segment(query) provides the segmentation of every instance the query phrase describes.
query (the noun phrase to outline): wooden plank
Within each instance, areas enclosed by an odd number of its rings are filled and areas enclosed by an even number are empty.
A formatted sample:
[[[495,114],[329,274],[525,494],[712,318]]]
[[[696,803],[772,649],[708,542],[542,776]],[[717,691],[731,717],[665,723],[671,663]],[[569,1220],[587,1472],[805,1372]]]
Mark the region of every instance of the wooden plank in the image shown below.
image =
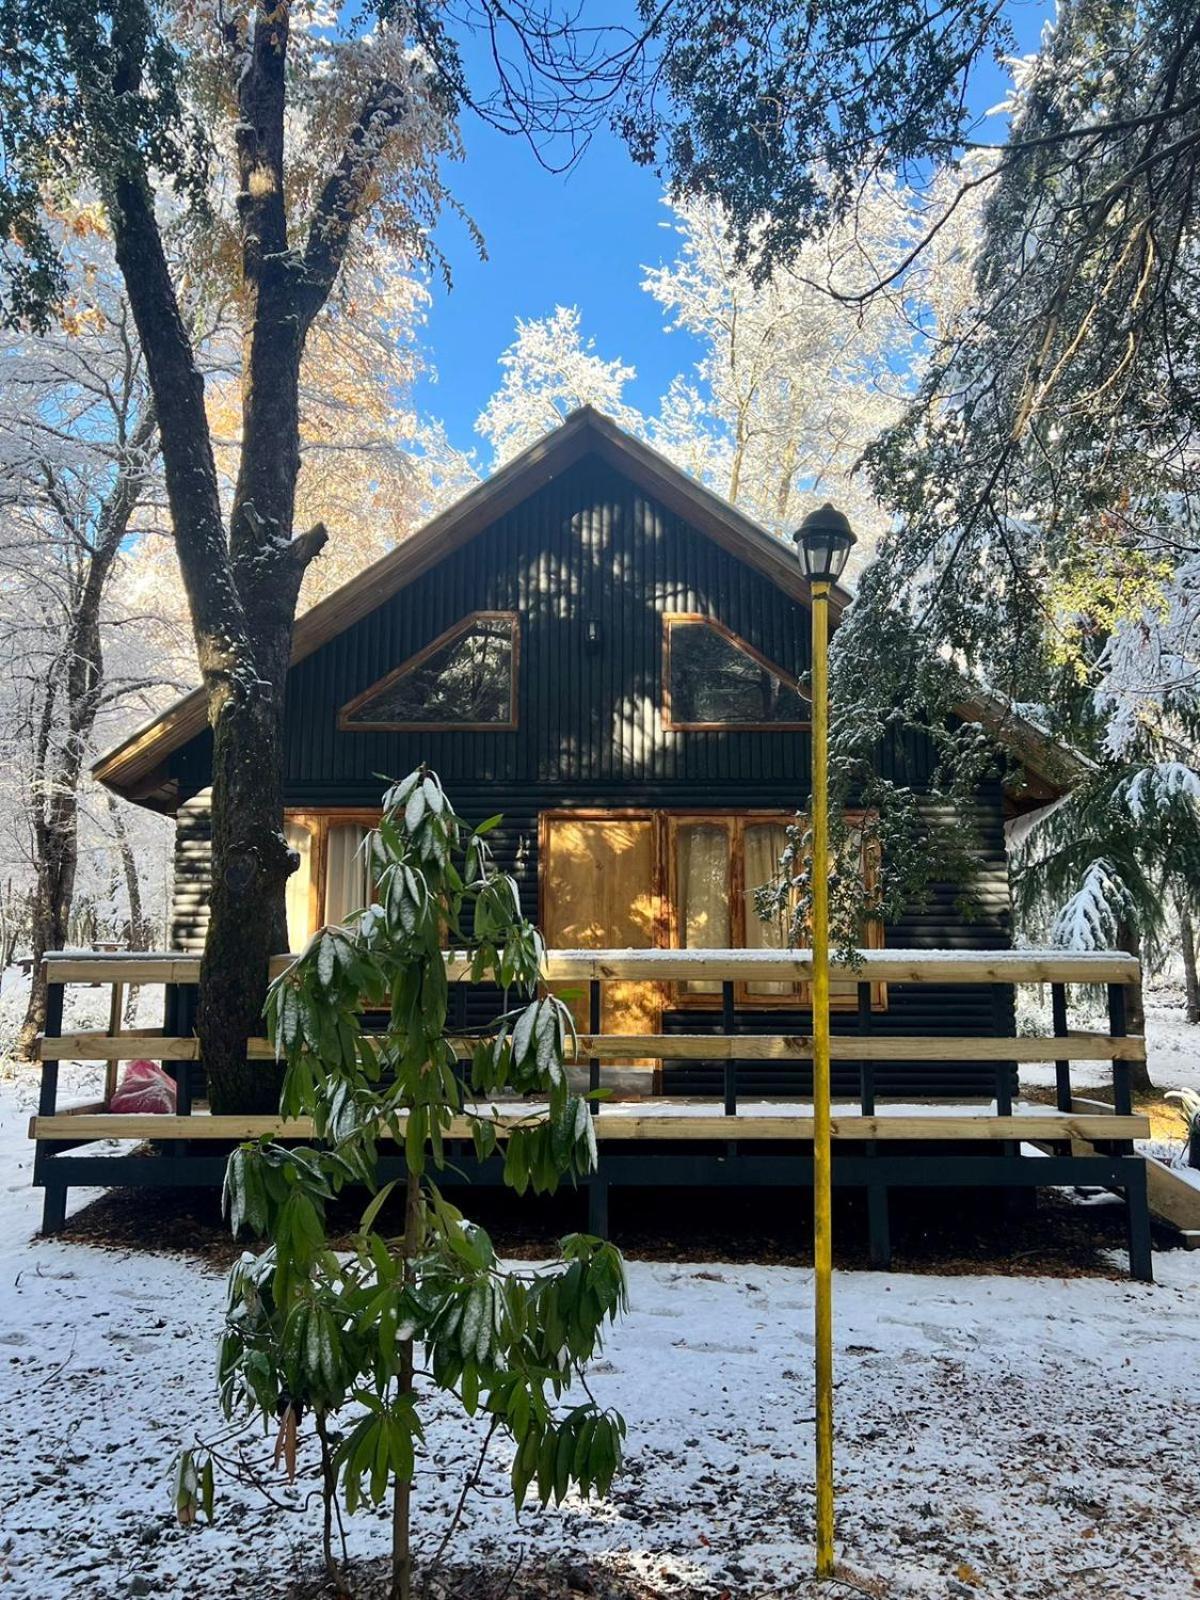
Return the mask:
[[[1083,984],[1134,983],[1140,974],[1138,961],[1121,953],[1027,953],[906,951],[860,950],[858,962],[830,961],[831,976],[849,981],[880,981],[923,984],[1046,983],[1057,981]],[[810,952],[741,951],[685,952],[659,949],[643,951],[547,951],[544,972],[553,981],[632,978],[784,981],[808,981],[813,974]],[[455,962],[451,975],[458,976],[463,969]]]
[[[1075,1060],[1145,1060],[1145,1040],[1134,1035],[1112,1040],[1102,1033],[1078,1033],[1067,1040],[1041,1037],[899,1036],[834,1036],[831,1040],[832,1060],[906,1061],[953,1060],[1038,1062],[1051,1059],[1051,1048]],[[670,1060],[708,1060],[783,1061],[812,1059],[813,1041],[808,1035],[641,1035],[580,1035],[578,1039],[579,1056],[595,1056],[602,1060],[616,1060],[631,1055],[653,1055]],[[467,1049],[470,1041],[455,1041]]]
[[[938,1060],[1049,1061],[1051,1048],[1076,1060],[1144,1060],[1144,1040],[1134,1035],[1116,1039],[1098,1033],[1073,1035],[1067,1039],[1031,1037],[837,1036],[830,1041],[833,1060],[912,1061]],[[812,1059],[812,1038],[806,1035],[646,1034],[578,1035],[577,1060],[628,1061],[639,1057],[677,1060],[790,1061]],[[196,1037],[170,1037],[150,1030],[113,1037],[95,1032],[78,1033],[40,1040],[41,1060],[121,1061],[146,1054],[163,1061],[199,1061],[200,1043]],[[265,1038],[248,1041],[249,1060],[274,1060],[274,1046]],[[469,1056],[477,1040],[470,1037],[450,1040],[461,1055]]]
[[[1185,1232],[1200,1229],[1200,1189],[1186,1177],[1154,1158],[1147,1158],[1146,1163],[1148,1198],[1151,1211]]]
[[[1142,1116],[1097,1118],[1048,1113],[1001,1117],[984,1111],[942,1115],[900,1114],[834,1116],[831,1135],[838,1140],[1044,1140],[1145,1138],[1149,1133],[1149,1121]],[[197,1114],[191,1116],[105,1115],[34,1116],[30,1122],[31,1139],[225,1140],[232,1141],[272,1134],[285,1139],[312,1139],[312,1119],[283,1120],[277,1117]],[[620,1115],[602,1112],[595,1118],[596,1138],[611,1141],[654,1141],[689,1142],[728,1138],[735,1127],[737,1140],[812,1140],[813,1120],[810,1116]],[[539,1119],[540,1111],[495,1118],[501,1137],[513,1126]],[[446,1136],[453,1138],[470,1138],[470,1118],[456,1117]]]
[[[124,984],[171,984],[194,985],[199,983],[200,956],[169,952],[147,953],[111,953],[90,955],[86,952],[54,952],[45,956],[44,969],[53,983],[79,983],[120,982]],[[271,958],[269,975],[274,978],[296,958],[285,953]]]
[[[845,980],[928,984],[1021,983],[1132,984],[1141,972],[1137,959],[1120,952],[989,952],[867,949],[859,952],[859,962],[831,961],[831,975]],[[810,952],[743,951],[685,952],[663,949],[635,950],[576,950],[547,951],[544,975],[548,981],[709,979],[713,980],[808,981],[812,971]],[[114,955],[73,952],[47,956],[46,969],[55,982],[198,983],[201,957],[167,953]],[[469,976],[469,959],[461,952],[448,952],[446,959],[450,980],[461,981]],[[271,959],[270,972],[276,977],[295,957],[281,954]]]
[[[170,1037],[150,1032],[117,1036],[88,1032],[41,1039],[39,1045],[40,1059],[47,1061],[77,1060],[84,1061],[125,1061],[147,1056],[159,1061],[200,1061],[200,1043],[197,1037]],[[247,1055],[250,1060],[275,1060],[274,1046],[266,1039],[248,1040]]]

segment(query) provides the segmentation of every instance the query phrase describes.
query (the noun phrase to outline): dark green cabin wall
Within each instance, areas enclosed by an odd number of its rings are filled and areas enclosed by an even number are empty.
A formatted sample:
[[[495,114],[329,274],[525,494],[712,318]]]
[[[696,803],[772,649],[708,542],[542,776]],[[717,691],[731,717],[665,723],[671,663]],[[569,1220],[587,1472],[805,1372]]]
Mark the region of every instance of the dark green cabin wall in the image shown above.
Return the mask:
[[[762,795],[796,801],[809,792],[808,735],[792,732],[669,733],[661,723],[662,612],[697,611],[718,618],[780,666],[803,677],[808,671],[808,611],[595,458],[586,458],[294,669],[288,689],[286,786],[291,803],[372,803],[379,795],[378,773],[398,774],[427,759],[449,786],[472,782],[570,787],[597,804],[634,784],[693,803]],[[339,733],[337,709],[470,611],[516,609],[522,624],[518,730],[493,733]],[[207,734],[177,753],[173,768],[185,798],[208,784],[210,758]],[[920,785],[930,771],[928,751],[912,738],[885,751],[884,764]],[[599,618],[604,639],[595,655],[585,650],[583,632],[588,617]]]
[[[808,612],[801,606],[597,459],[587,457],[292,670],[286,720],[286,802],[293,806],[376,805],[382,788],[378,774],[400,776],[424,759],[438,770],[459,813],[472,822],[503,811],[506,823],[495,839],[499,857],[517,876],[527,914],[537,914],[537,817],[545,809],[584,806],[799,808],[809,795],[809,738],[802,732],[669,732],[662,727],[662,613],[693,610],[721,620],[773,662],[803,677],[808,671]],[[490,733],[343,733],[336,726],[339,708],[472,610],[509,610],[522,618],[517,731]],[[957,907],[958,885],[936,885],[927,903],[887,931],[889,945],[994,948],[1008,944],[1008,891],[999,780],[980,790],[973,816],[979,840],[978,919],[966,922]],[[205,735],[178,752],[173,765],[184,801],[179,812],[173,934],[177,948],[199,948],[207,919],[209,741]],[[980,1034],[1011,1026],[1011,1005],[996,1013],[989,990],[912,990],[894,998],[887,1026],[901,1033]],[[910,733],[882,751],[883,769],[921,789],[932,762],[925,742]],[[587,618],[599,618],[603,642],[593,655],[584,646]],[[935,1075],[948,1085],[955,1070],[952,1064]],[[911,1069],[904,1085],[919,1092]]]

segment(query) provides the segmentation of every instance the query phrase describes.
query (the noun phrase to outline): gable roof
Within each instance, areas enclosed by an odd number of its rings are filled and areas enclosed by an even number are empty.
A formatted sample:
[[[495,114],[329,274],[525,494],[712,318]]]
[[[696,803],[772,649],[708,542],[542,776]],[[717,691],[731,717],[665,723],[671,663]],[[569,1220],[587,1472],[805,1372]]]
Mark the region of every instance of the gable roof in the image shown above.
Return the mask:
[[[356,623],[586,455],[598,456],[659,502],[806,607],[810,599],[796,559],[783,542],[589,405],[572,412],[558,429],[539,440],[297,619],[293,633],[293,666]],[[207,728],[206,690],[199,686],[143,725],[92,765],[93,776],[108,788],[149,808],[172,811],[174,800],[165,765],[168,757]],[[1009,710],[980,696],[961,709],[964,716],[985,723],[1039,782],[1038,798],[1045,798],[1041,784],[1049,785],[1052,798],[1085,769],[1084,759]],[[837,589],[832,597],[835,616],[843,610],[851,597]]]

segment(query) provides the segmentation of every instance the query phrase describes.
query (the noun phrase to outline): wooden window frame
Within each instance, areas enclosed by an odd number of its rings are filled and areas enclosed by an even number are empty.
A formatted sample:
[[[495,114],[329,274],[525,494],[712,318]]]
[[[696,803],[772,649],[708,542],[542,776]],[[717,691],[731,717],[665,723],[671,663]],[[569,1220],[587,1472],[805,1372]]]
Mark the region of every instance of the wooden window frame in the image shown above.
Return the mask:
[[[678,903],[674,840],[681,823],[724,824],[731,840],[729,884],[731,933],[744,944],[747,909],[744,876],[744,854],[739,837],[747,824],[770,822],[789,825],[796,821],[796,813],[769,808],[731,809],[691,809],[582,807],[543,809],[538,816],[538,896],[539,924],[543,923],[551,821],[647,821],[651,824],[655,866],[651,889],[657,908],[654,924],[655,948],[682,948],[678,943]],[[811,1010],[810,984],[799,982],[793,995],[759,995],[748,993],[747,981],[737,981],[734,1000],[740,1009],[762,1011]],[[673,1010],[717,1011],[722,1007],[721,994],[682,994],[678,983],[665,984],[664,1006]],[[884,948],[884,927],[878,919],[871,919],[865,930],[864,946],[869,949]],[[888,1010],[887,983],[875,980],[871,985],[872,1011]],[[831,1011],[852,1012],[857,1009],[857,995],[833,996],[830,1002]],[[878,871],[877,852],[869,852],[865,864],[869,884]],[[845,819],[851,826],[868,820],[867,811],[848,811]]]
[[[647,807],[590,807],[552,808],[540,810],[537,817],[537,901],[539,930],[545,926],[546,883],[549,864],[549,838],[552,824],[557,821],[573,822],[636,821],[648,822],[651,828],[652,874],[651,894],[654,905],[652,950],[665,947],[668,935],[667,919],[668,903],[664,882],[665,860],[663,845],[665,812]],[[663,1010],[667,1008],[669,985],[647,979],[635,980],[654,992],[655,1031],[661,1031]],[[554,991],[576,986],[555,984]]]
[[[337,720],[338,730],[349,732],[515,732],[519,724],[518,701],[521,631],[519,614],[514,611],[478,610],[468,614],[340,708]],[[510,718],[504,721],[360,721],[357,712],[374,697],[384,692],[403,677],[421,666],[441,649],[464,636],[480,621],[505,621],[509,623],[511,646],[510,677]]]
[[[759,650],[720,621],[703,613],[667,612],[662,614],[662,678],[661,711],[663,728],[668,731],[770,732],[811,731],[811,720],[794,721],[742,722],[715,721],[703,722],[674,720],[672,716],[671,675],[671,629],[676,624],[701,624],[718,633],[737,649],[756,661],[761,668],[811,704],[811,696],[807,694],[796,677],[771,661]]]
[[[285,807],[284,824],[306,828],[310,835],[309,937],[326,924],[326,871],[328,856],[328,836],[331,827],[337,825],[359,825],[372,829],[378,826],[382,813],[380,808]]]

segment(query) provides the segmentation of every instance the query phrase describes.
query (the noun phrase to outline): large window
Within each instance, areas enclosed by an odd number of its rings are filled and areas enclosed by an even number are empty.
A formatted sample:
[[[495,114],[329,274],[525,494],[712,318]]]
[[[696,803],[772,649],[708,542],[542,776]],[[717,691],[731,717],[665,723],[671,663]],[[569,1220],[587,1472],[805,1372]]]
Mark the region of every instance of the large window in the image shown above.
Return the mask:
[[[775,879],[793,817],[789,814],[623,810],[615,813],[598,810],[543,813],[541,820],[541,919],[549,944],[598,948],[789,949],[790,916],[786,912],[765,921],[757,914],[754,891]],[[723,997],[721,976],[702,973],[667,985],[633,982],[605,986],[605,1016],[616,1005],[638,1009],[639,1024],[615,1031],[653,1032],[642,1013],[664,1001],[687,1008],[719,1008]],[[809,984],[784,978],[738,981],[734,999],[742,1007],[809,1007]],[[833,981],[830,1002],[839,1010],[856,1008],[858,983],[852,978]],[[872,923],[860,941],[872,948],[882,943],[882,928]],[[886,986],[875,983],[871,1000],[876,1007],[886,1006]],[[862,850],[864,875],[871,870],[866,850]]]
[[[365,841],[378,820],[378,812],[331,812],[288,812],[284,828],[287,842],[300,856],[300,867],[289,877],[286,889],[286,911],[290,950],[300,950],[317,927],[343,922],[350,913],[367,905],[371,895]]]
[[[517,726],[516,706],[519,630],[517,615],[506,612],[477,612],[464,619],[342,708],[338,725],[346,731],[441,729],[511,730]]]
[[[714,619],[688,614],[667,614],[664,618],[664,721],[666,728],[679,730],[807,728],[810,706],[793,677],[758,653],[753,647]]]
[[[730,948],[787,950],[788,924],[783,915],[766,922],[758,916],[754,901],[755,889],[773,879],[787,839],[785,818],[710,816],[697,817],[671,816],[667,818],[672,946],[684,949]],[[803,986],[785,981],[764,980],[738,983],[736,997],[741,1004],[803,1004]],[[721,981],[702,979],[678,983],[677,996],[682,1003],[706,1003],[720,1000]]]

